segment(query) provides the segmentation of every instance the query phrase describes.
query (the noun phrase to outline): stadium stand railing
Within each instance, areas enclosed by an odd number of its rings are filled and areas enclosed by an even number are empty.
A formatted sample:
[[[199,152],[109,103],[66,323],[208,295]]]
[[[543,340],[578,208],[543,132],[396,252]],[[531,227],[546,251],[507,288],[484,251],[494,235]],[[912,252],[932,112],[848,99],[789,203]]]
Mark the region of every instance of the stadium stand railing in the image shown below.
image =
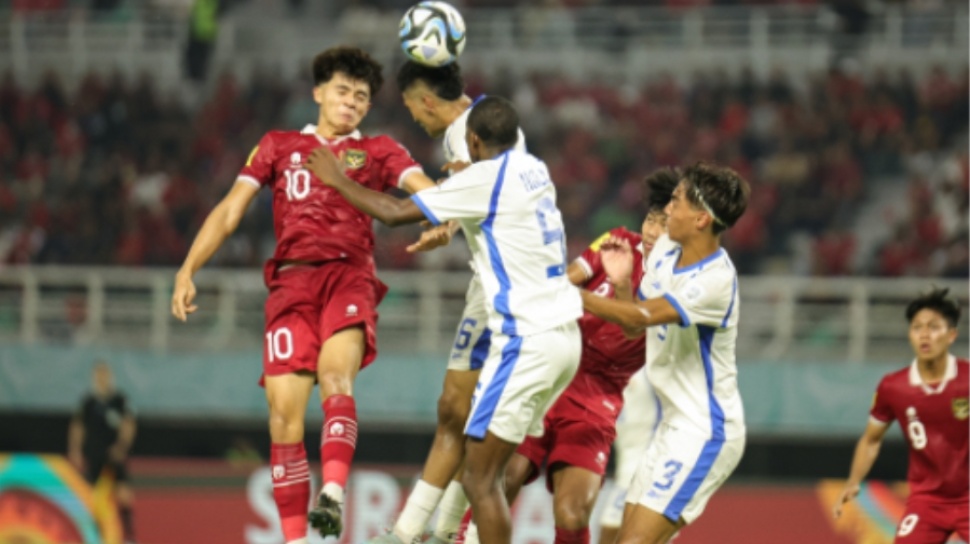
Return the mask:
[[[201,271],[197,278],[199,311],[184,325],[169,315],[173,270],[120,268],[31,266],[0,268],[0,343],[27,345],[41,344],[116,347],[175,352],[208,352],[228,349],[261,350],[265,289],[259,272],[214,269]],[[914,295],[932,286],[947,287],[967,308],[968,286],[965,280],[926,279],[758,277],[740,278],[742,318],[738,350],[740,361],[837,362],[899,362],[909,357],[904,308]],[[380,277],[391,289],[380,308],[381,345],[398,353],[446,353],[462,310],[469,273],[462,272],[380,272]]]
[[[464,62],[489,72],[508,69],[518,74],[553,68],[571,74],[619,79],[636,78],[662,70],[678,73],[726,65],[748,65],[761,74],[777,66],[816,70],[847,54],[867,65],[925,67],[932,64],[965,65],[968,57],[968,12],[966,3],[951,2],[932,7],[874,4],[857,27],[860,33],[845,33],[845,20],[825,6],[706,7],[679,11],[661,7],[556,9],[527,7],[512,9],[465,9],[469,40]],[[0,10],[0,71],[11,70],[18,79],[28,82],[50,68],[72,80],[92,70],[150,71],[166,87],[179,83],[187,29],[186,14],[155,9],[133,10],[105,16],[74,9],[60,12],[15,12]],[[232,66],[246,73],[252,66],[277,66],[287,75],[302,69],[306,59],[328,45],[347,42],[367,48],[382,61],[390,63],[401,58],[396,39],[399,13],[350,7],[335,17],[267,15],[261,6],[248,5],[231,12],[221,23],[215,50],[216,66]]]

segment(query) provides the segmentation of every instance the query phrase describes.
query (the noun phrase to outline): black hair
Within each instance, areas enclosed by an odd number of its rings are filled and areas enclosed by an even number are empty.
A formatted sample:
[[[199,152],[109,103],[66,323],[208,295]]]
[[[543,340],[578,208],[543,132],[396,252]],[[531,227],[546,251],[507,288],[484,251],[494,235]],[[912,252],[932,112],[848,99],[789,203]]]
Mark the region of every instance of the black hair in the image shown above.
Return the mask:
[[[352,79],[366,82],[370,89],[371,96],[375,96],[383,85],[382,65],[374,59],[365,51],[357,47],[339,46],[325,50],[314,58],[312,65],[312,71],[314,86],[329,82],[337,71],[343,73]]]
[[[750,188],[747,182],[732,169],[704,162],[699,162],[688,167],[683,174],[687,199],[695,206],[706,210],[713,214],[713,234],[719,234],[734,225],[746,210],[750,193]]]
[[[645,191],[644,202],[647,214],[662,212],[669,202],[672,194],[683,177],[683,175],[679,168],[664,167],[651,172],[643,181]]]
[[[444,100],[451,101],[459,99],[464,93],[464,83],[459,65],[456,61],[442,67],[430,67],[409,60],[401,66],[397,74],[397,84],[399,91],[406,92],[418,82],[424,82],[435,95]]]
[[[516,144],[518,137],[519,117],[512,103],[507,99],[497,96],[488,96],[477,103],[470,112],[467,121],[467,129],[479,137],[486,146],[494,148],[507,149],[512,147]]]
[[[928,309],[938,313],[943,316],[951,328],[955,328],[959,321],[961,314],[959,304],[956,300],[947,297],[949,289],[934,288],[930,291],[921,295],[912,301],[907,307],[905,315],[908,322],[911,322],[917,313],[924,309]]]

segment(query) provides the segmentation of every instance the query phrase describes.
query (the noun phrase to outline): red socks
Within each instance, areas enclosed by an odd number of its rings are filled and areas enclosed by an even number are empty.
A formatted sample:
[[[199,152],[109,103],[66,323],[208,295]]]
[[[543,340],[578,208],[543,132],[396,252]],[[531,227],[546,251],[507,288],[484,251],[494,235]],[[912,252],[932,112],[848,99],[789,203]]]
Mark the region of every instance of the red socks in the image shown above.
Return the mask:
[[[556,527],[554,544],[589,544],[590,536],[588,527],[574,530],[569,530]]]
[[[322,476],[324,487],[328,484],[336,484],[342,489],[346,487],[352,459],[355,451],[357,435],[357,423],[356,406],[354,398],[348,395],[333,395],[324,400],[323,407],[325,418],[322,432],[321,445]],[[335,499],[342,500],[342,496]]]
[[[472,512],[471,508],[468,508],[461,520],[456,536],[455,540],[455,544],[464,544],[466,534],[470,525],[472,521]]]
[[[305,449],[302,443],[293,444],[272,444],[270,458],[274,500],[278,509],[285,541],[290,542],[307,536],[307,518],[310,490],[310,478]]]

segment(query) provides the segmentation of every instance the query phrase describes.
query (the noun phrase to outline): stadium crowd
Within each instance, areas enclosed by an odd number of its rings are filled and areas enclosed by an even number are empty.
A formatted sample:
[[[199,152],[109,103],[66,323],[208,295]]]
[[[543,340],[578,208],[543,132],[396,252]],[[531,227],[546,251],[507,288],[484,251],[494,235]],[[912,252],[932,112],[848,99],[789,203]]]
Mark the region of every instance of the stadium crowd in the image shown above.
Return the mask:
[[[576,83],[554,73],[535,74],[523,81],[486,79],[477,73],[466,73],[469,95],[486,91],[512,97],[520,110],[530,150],[547,161],[557,184],[573,257],[599,234],[618,224],[637,228],[641,210],[640,179],[655,167],[711,159],[731,166],[753,183],[752,207],[725,241],[742,273],[766,272],[824,275],[968,275],[967,71],[954,75],[936,67],[923,77],[877,71],[866,77],[838,70],[793,82],[781,69],[762,81],[749,71],[698,73],[687,84],[661,74],[641,86],[618,87],[594,81]],[[208,210],[223,195],[261,133],[272,128],[297,128],[316,119],[307,81],[287,81],[263,71],[244,84],[231,74],[219,77],[197,107],[187,107],[177,95],[160,92],[148,74],[132,82],[117,75],[88,74],[75,89],[68,89],[52,72],[33,88],[24,88],[9,74],[0,77],[0,263],[177,265]],[[378,97],[364,125],[368,132],[386,132],[400,139],[433,176],[442,162],[437,144],[418,132],[390,81]],[[264,191],[232,242],[215,258],[222,266],[254,266],[271,253],[273,241],[269,195]],[[416,257],[402,250],[415,231],[379,229],[379,266],[394,268],[464,266],[464,255],[451,259]]]

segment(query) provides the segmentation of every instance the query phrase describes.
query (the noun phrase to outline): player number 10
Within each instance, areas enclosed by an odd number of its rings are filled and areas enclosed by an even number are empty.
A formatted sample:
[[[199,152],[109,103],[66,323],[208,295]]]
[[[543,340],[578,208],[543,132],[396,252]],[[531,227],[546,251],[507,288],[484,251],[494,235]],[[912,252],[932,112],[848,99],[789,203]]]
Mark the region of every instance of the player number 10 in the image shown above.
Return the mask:
[[[308,195],[310,191],[310,173],[303,168],[298,170],[284,170],[286,181],[286,191],[287,199],[291,201],[305,199]]]
[[[293,344],[293,337],[289,328],[285,327],[281,327],[273,331],[266,332],[266,345],[270,363],[273,363],[277,359],[285,360],[290,358],[293,354],[294,349]]]

